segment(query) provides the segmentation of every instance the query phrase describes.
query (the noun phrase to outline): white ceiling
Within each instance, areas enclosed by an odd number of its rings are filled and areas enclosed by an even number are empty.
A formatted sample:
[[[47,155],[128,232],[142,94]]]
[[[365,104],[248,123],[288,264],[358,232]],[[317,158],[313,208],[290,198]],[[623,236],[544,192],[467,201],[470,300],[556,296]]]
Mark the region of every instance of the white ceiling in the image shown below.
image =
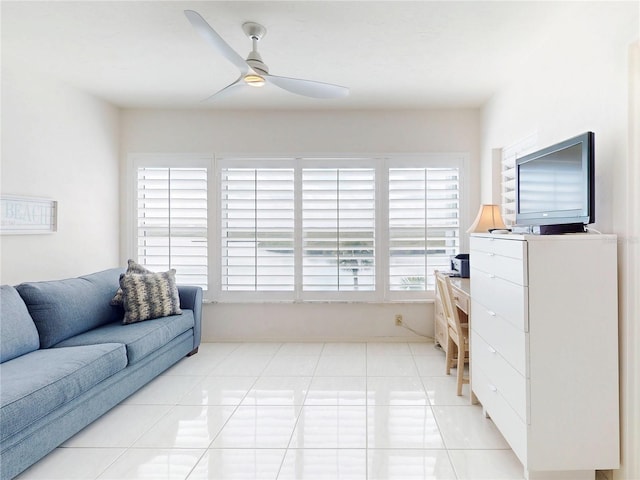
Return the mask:
[[[4,68],[19,65],[70,84],[122,107],[211,108],[339,109],[480,107],[493,93],[527,66],[542,62],[550,50],[562,49],[563,39],[562,19],[577,18],[581,2],[397,1],[260,1],[221,1],[19,2],[2,1],[2,63]],[[244,58],[252,45],[240,27],[246,20],[262,23],[269,31],[258,47],[272,74],[346,85],[352,90],[348,98],[332,100],[309,99],[271,87],[260,89],[246,88],[227,98],[205,104],[200,101],[235,80],[239,72],[199,36],[183,14],[184,9],[195,9]]]

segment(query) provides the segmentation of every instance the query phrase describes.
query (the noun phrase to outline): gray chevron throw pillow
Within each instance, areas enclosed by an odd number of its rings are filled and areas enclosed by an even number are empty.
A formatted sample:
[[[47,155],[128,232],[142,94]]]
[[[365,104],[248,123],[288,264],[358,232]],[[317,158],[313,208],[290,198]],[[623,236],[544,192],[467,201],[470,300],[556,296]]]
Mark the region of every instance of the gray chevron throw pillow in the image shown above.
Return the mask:
[[[133,260],[129,258],[128,263],[128,267],[125,274],[133,273],[137,273],[141,274],[146,273],[154,273],[144,267]],[[119,287],[116,292],[116,293],[110,302],[111,305],[115,306],[119,306],[123,304],[123,293],[122,288]]]
[[[167,272],[139,274],[133,273],[120,275],[120,283],[123,293],[123,305],[125,312],[123,323],[129,324],[151,319],[158,318],[181,313],[179,295],[175,279],[175,268]]]

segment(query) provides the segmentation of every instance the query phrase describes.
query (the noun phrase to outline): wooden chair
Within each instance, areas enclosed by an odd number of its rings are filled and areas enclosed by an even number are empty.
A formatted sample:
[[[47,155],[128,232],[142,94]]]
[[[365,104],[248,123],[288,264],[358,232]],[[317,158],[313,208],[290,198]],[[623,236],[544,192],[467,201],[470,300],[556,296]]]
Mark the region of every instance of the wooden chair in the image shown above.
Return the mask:
[[[469,360],[469,328],[468,323],[461,324],[457,308],[454,301],[449,277],[437,271],[436,270],[435,275],[438,293],[442,301],[442,308],[447,326],[446,374],[449,375],[452,366],[457,367],[457,395],[462,396],[462,386],[469,383],[469,378],[464,376],[464,366]]]

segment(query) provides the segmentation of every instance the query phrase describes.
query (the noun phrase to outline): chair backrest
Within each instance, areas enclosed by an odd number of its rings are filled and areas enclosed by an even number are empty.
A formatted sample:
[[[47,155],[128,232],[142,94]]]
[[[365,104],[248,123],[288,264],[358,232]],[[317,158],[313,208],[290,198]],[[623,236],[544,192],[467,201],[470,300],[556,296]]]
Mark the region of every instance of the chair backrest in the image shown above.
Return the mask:
[[[436,285],[437,290],[442,302],[443,313],[447,322],[449,328],[453,329],[462,343],[464,340],[464,335],[456,306],[454,300],[449,276],[445,275],[438,271],[435,271]]]

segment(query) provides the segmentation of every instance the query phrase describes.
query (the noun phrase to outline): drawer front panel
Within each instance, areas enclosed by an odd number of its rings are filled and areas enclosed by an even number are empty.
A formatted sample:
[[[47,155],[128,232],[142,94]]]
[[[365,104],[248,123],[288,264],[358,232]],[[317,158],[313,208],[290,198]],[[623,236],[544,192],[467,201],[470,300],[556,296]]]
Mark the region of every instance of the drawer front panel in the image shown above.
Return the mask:
[[[496,276],[502,278],[519,285],[527,285],[527,278],[525,264],[522,260],[495,254],[496,253],[471,250],[471,256],[474,266],[483,271]]]
[[[502,279],[472,266],[471,279],[471,288],[473,299],[486,307],[490,314],[494,314],[500,316],[522,331],[528,331],[528,288]]]
[[[472,389],[495,424],[507,441],[523,465],[527,466],[527,426],[519,417],[502,396],[494,389],[494,385],[480,368],[474,368],[472,379]]]
[[[525,377],[515,370],[500,354],[496,348],[488,343],[473,330],[471,341],[471,356],[474,368],[480,368],[487,376],[493,387],[507,402],[523,422],[527,422],[527,386]]]
[[[446,331],[446,324],[443,313],[440,299],[436,297],[435,304],[435,339],[446,352],[447,347],[446,342],[447,342]]]
[[[469,312],[470,304],[470,300],[468,296],[454,289],[453,290],[453,295],[455,304],[464,312]]]
[[[518,329],[512,324],[500,316],[496,315],[491,315],[489,310],[483,305],[476,302],[472,302],[473,315],[471,325],[472,329],[495,348],[510,365],[516,369],[522,376],[527,377],[529,376],[527,369],[528,347],[528,337],[522,329]]]
[[[470,249],[494,254],[509,257],[523,261],[526,257],[526,242],[517,240],[512,240],[497,238],[475,237],[472,236],[470,240]],[[474,259],[470,257],[472,263]]]

